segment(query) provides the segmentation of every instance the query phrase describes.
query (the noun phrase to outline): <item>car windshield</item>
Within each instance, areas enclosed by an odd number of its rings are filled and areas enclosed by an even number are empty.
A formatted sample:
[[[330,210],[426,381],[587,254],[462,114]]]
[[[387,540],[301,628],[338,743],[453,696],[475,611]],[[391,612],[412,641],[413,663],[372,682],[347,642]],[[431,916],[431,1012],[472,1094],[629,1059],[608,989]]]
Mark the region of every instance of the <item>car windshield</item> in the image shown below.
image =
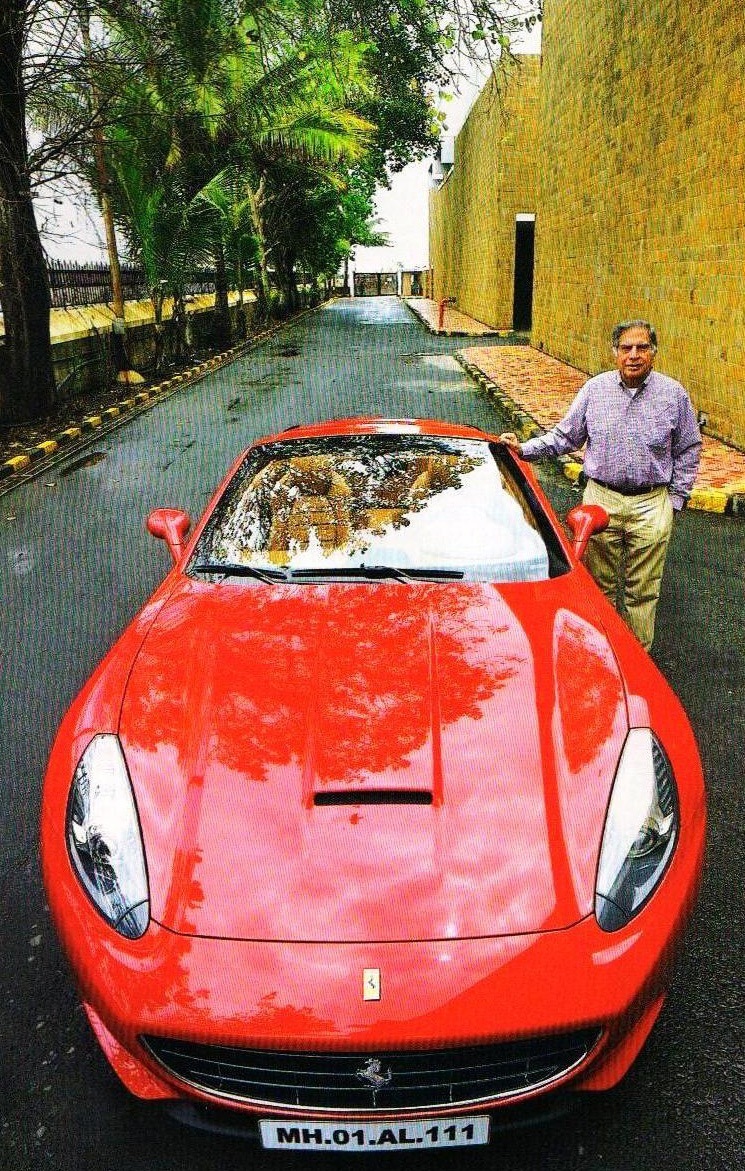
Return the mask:
[[[514,581],[538,581],[565,567],[556,538],[541,517],[528,486],[522,490],[509,470],[499,464],[496,449],[479,440],[384,434],[278,441],[252,450],[235,476],[202,534],[190,567],[191,572],[225,574],[268,580],[311,580],[323,577],[344,579],[385,577]]]

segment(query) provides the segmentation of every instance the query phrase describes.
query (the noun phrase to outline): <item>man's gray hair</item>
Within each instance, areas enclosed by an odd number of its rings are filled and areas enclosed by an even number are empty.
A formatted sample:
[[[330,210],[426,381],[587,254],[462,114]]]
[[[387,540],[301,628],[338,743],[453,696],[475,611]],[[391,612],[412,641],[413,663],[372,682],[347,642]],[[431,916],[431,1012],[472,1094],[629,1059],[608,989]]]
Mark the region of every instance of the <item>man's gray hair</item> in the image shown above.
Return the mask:
[[[622,322],[614,326],[612,333],[612,347],[614,351],[617,350],[620,338],[623,333],[632,328],[644,328],[647,332],[654,352],[657,350],[657,336],[656,331],[650,323],[641,319]]]

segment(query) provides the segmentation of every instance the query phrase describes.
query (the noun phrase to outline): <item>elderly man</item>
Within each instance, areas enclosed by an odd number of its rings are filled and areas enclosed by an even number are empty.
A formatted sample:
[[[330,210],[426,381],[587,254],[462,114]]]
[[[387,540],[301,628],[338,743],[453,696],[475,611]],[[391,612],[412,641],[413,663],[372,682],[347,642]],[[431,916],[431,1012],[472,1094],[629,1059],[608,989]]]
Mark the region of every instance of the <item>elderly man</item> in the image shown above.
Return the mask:
[[[602,505],[611,518],[607,530],[591,539],[587,554],[587,566],[606,596],[624,613],[631,628],[646,649],[651,648],[661,580],[674,514],[684,508],[693,486],[700,456],[701,437],[689,395],[678,382],[653,370],[657,346],[656,332],[647,321],[626,321],[614,327],[611,341],[617,368],[587,380],[564,417],[549,433],[520,444],[513,432],[504,433],[499,439],[528,461],[569,453],[587,443],[583,469],[587,479],[583,501]]]

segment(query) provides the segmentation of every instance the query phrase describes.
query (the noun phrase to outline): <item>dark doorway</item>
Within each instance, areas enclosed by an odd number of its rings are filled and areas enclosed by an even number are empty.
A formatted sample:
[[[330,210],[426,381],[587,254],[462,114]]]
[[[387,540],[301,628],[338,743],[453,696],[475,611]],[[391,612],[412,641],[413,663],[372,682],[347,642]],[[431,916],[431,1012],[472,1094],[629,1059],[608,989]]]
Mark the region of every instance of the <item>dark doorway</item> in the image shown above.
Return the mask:
[[[518,218],[515,225],[515,265],[513,315],[513,329],[523,331],[530,330],[532,321],[533,280],[535,225],[535,218],[526,219]]]

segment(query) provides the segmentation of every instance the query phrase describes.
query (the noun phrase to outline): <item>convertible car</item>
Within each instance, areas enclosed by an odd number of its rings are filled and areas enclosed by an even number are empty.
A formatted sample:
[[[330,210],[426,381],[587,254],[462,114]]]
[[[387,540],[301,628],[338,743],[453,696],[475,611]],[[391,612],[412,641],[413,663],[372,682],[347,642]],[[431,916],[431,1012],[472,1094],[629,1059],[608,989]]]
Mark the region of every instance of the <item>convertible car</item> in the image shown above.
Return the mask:
[[[700,879],[705,833],[704,785],[694,735],[671,689],[580,563],[585,545],[608,521],[603,509],[578,506],[568,514],[568,538],[528,467],[480,430],[428,421],[361,418],[297,428],[257,441],[238,459],[193,532],[186,513],[160,508],[146,522],[151,534],[164,539],[175,564],[94,674],[66,715],[52,751],[42,800],[42,858],[49,903],[95,1035],[122,1083],[141,1098],[170,1100],[172,1110],[196,1124],[227,1117],[271,1148],[380,1151],[478,1145],[517,1111],[547,1112],[564,1091],[604,1090],[619,1082],[639,1052],[661,1009]]]

